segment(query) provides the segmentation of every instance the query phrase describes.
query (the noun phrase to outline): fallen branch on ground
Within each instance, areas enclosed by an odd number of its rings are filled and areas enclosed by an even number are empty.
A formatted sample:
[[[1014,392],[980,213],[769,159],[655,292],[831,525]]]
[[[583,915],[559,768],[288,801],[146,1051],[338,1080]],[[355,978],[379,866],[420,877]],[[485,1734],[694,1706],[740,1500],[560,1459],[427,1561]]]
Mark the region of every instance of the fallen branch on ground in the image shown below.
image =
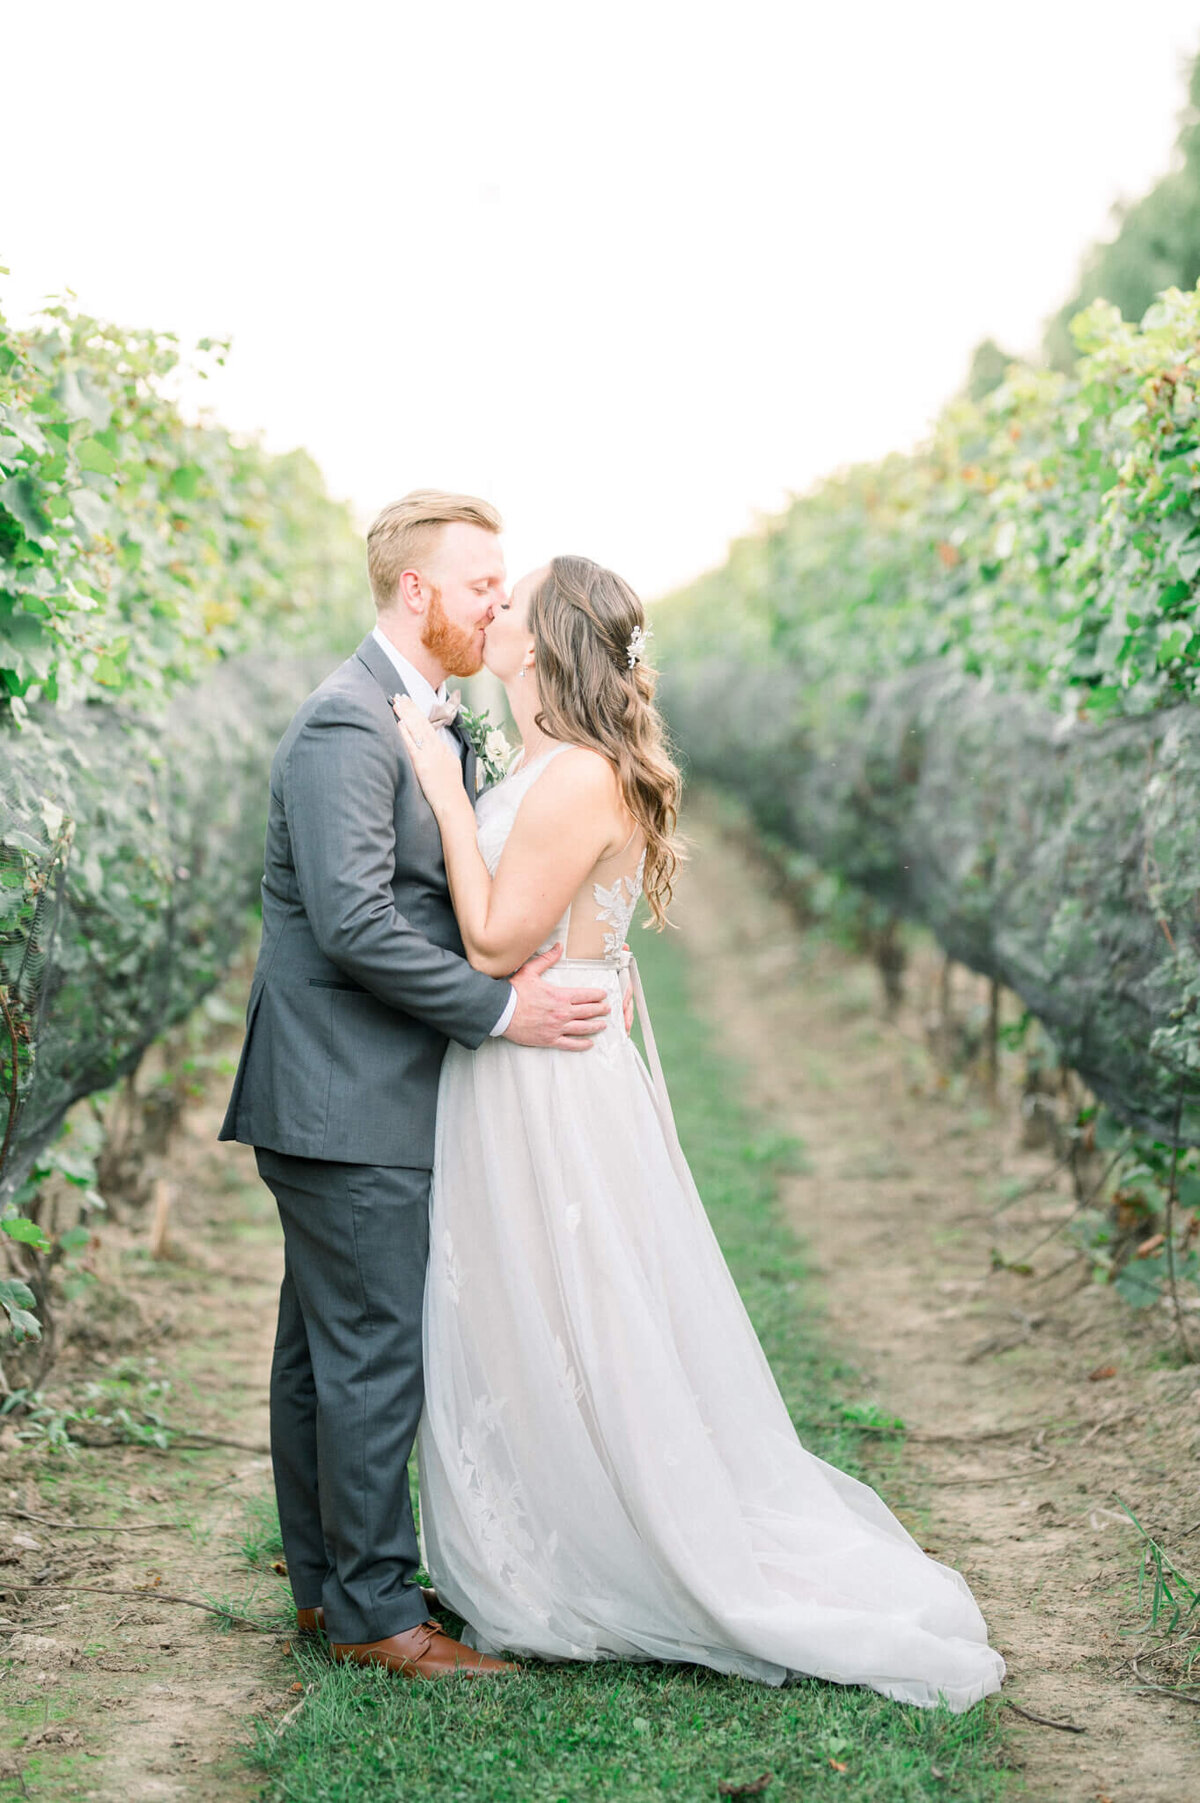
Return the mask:
[[[1029,1711],[1007,1698],[1001,1698],[1001,1705],[1036,1725],[1041,1725],[1068,1732],[1079,1734],[1087,1732],[1086,1727],[1067,1722],[1057,1721],[1043,1717]]]
[[[1102,1431],[1110,1427],[1114,1427],[1141,1414],[1145,1413],[1145,1409],[1131,1409],[1103,1418],[1094,1424],[1078,1443],[1080,1447],[1087,1445],[1097,1435]]]
[[[1009,1428],[956,1432],[935,1432],[912,1429],[906,1430],[908,1438],[925,1443],[973,1443],[979,1441],[1007,1439],[1049,1428],[1053,1423],[1032,1422]]]
[[[1200,1706],[1200,1696],[1189,1694],[1185,1691],[1151,1681],[1145,1678],[1138,1665],[1137,1656],[1131,1660],[1133,1670],[1141,1682],[1139,1688],[1155,1691],[1196,1706]]]
[[[85,1531],[104,1534],[111,1533],[148,1533],[162,1531],[173,1531],[186,1532],[191,1530],[181,1524],[167,1522],[141,1525],[96,1524],[62,1521],[24,1510],[0,1507],[0,1517],[30,1521],[60,1531]]]
[[[282,1731],[300,1712],[308,1702],[309,1697],[307,1693],[276,1722],[268,1724],[269,1732],[277,1737]]]
[[[988,1485],[998,1482],[1029,1478],[1050,1470],[1059,1462],[1057,1456],[1052,1456],[1045,1462],[1026,1467],[1019,1470],[987,1476],[950,1478],[938,1480],[938,1488]]]
[[[172,1444],[185,1445],[189,1443],[231,1448],[263,1456],[270,1456],[270,1447],[265,1445],[216,1436],[199,1432],[170,1430],[175,1436]]]
[[[1050,1318],[1046,1314],[1028,1315],[1023,1311],[1014,1309],[1009,1311],[1012,1318],[1018,1322],[1020,1332],[1016,1335],[1008,1333],[993,1335],[979,1343],[965,1354],[962,1363],[970,1365],[989,1355],[1014,1349],[1028,1342],[1034,1332]]]
[[[1052,1167],[1030,1182],[1022,1186],[1016,1193],[999,1204],[992,1212],[993,1220],[1017,1202],[1029,1196],[1047,1185],[1071,1163],[1073,1148],[1060,1158]]]
[[[75,1431],[72,1425],[66,1429],[68,1439],[89,1449],[102,1450],[117,1446],[161,1452],[179,1449],[187,1450],[202,1446],[223,1447],[269,1457],[270,1447],[263,1445],[195,1432],[164,1427],[163,1432],[171,1437],[165,1447],[115,1434],[109,1438],[89,1438]]]
[[[225,1608],[160,1590],[153,1586],[132,1589],[55,1583],[35,1584],[30,1581],[13,1581],[6,1587],[24,1594],[42,1594],[50,1592],[66,1592],[114,1596],[143,1603],[151,1599],[155,1602],[172,1603],[191,1607],[262,1633],[276,1634],[280,1631],[276,1625],[255,1620]]]
[[[1049,1281],[1075,1266],[1085,1257],[1085,1253],[1081,1250],[1074,1253],[1067,1259],[1043,1273],[1028,1280],[1028,1287],[1032,1288]]]

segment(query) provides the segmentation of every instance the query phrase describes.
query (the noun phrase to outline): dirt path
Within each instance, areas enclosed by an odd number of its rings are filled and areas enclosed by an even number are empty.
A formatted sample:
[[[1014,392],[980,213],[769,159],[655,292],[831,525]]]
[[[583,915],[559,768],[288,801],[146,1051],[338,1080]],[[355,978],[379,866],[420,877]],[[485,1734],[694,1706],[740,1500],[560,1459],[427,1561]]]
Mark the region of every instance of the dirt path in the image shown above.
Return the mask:
[[[1155,1310],[1137,1315],[1090,1278],[1052,1231],[1072,1204],[1052,1186],[994,1216],[1003,1178],[1034,1179],[1052,1164],[1049,1154],[1019,1152],[1013,1107],[991,1114],[977,1096],[949,1091],[924,1047],[920,1007],[910,1000],[892,1025],[883,1020],[874,970],[798,929],[790,912],[711,810],[696,808],[685,823],[695,849],[677,912],[693,962],[694,998],[746,1072],[748,1093],[807,1148],[809,1170],[786,1179],[786,1204],[816,1258],[833,1338],[855,1361],[882,1411],[899,1415],[911,1430],[905,1451],[878,1459],[878,1485],[920,1539],[968,1576],[1010,1669],[1006,1692],[1035,1713],[1085,1726],[1083,1736],[1033,1726],[1016,1730],[1029,1796],[1049,1802],[1186,1803],[1200,1795],[1200,1709],[1135,1687],[1127,1631],[1145,1618],[1135,1605],[1140,1542],[1118,1507],[1119,1496],[1189,1571],[1200,1569],[1200,1369],[1176,1367],[1165,1322]],[[998,1234],[1011,1254],[1051,1234],[1028,1278],[990,1270]],[[933,961],[908,990],[929,993]]]
[[[143,1400],[165,1379],[171,1387],[160,1403],[164,1418],[243,1445],[169,1451],[124,1447],[52,1457],[8,1440],[0,1499],[0,1613],[14,1660],[0,1688],[9,1751],[0,1756],[0,1797],[128,1803],[237,1803],[258,1793],[242,1754],[254,1716],[274,1716],[295,1701],[281,1640],[251,1631],[223,1631],[209,1615],[156,1599],[156,1589],[244,1608],[268,1620],[277,1614],[282,1585],[267,1569],[257,1580],[240,1547],[250,1523],[245,1501],[268,1490],[267,1427],[266,1388],[282,1249],[269,1198],[258,1183],[251,1153],[214,1144],[228,1077],[218,1070],[186,1113],[168,1167],[175,1192],[167,1259],[151,1263],[144,1254],[144,1226],[123,1236],[124,1314],[107,1346],[99,1322],[95,1347],[71,1376],[75,1396],[86,1382],[111,1386],[131,1377]],[[12,1514],[13,1508],[57,1521],[114,1523],[137,1532],[63,1532]],[[108,1586],[137,1594],[119,1598],[53,1592],[46,1581],[48,1567],[54,1583]],[[17,1579],[44,1586],[11,1594]]]
[[[695,809],[687,824],[696,848],[679,905],[698,1003],[746,1073],[749,1095],[807,1148],[810,1169],[785,1179],[787,1204],[817,1259],[833,1340],[853,1358],[879,1408],[909,1425],[903,1448],[882,1441],[874,1475],[887,1498],[926,1545],[967,1573],[1010,1666],[1009,1693],[1036,1712],[1086,1726],[1082,1737],[1036,1727],[1016,1729],[1029,1795],[1039,1803],[1184,1803],[1200,1794],[1200,1710],[1136,1688],[1129,1666],[1140,1546],[1116,1504],[1119,1496],[1189,1570],[1199,1566],[1200,1373],[1173,1362],[1162,1316],[1130,1314],[1051,1238],[1033,1257],[1035,1276],[990,1272],[992,1244],[1023,1253],[1069,1212],[1071,1198],[1050,1186],[995,1215],[1003,1180],[1041,1176],[1050,1158],[1017,1150],[1012,1110],[994,1116],[963,1087],[947,1086],[926,1051],[919,1003],[884,1022],[872,969],[805,933],[712,815]],[[131,1321],[96,1330],[72,1384],[171,1381],[164,1415],[252,1449],[88,1451],[72,1462],[12,1443],[12,1428],[0,1430],[0,1627],[15,1658],[0,1686],[8,1752],[0,1753],[0,1799],[248,1803],[258,1789],[242,1758],[253,1717],[276,1717],[293,1704],[293,1673],[278,1637],[218,1631],[203,1614],[155,1600],[155,1588],[234,1602],[268,1618],[279,1610],[284,1586],[266,1570],[257,1582],[242,1553],[247,1499],[267,1494],[266,1383],[281,1248],[273,1211],[245,1149],[214,1144],[236,1033],[205,1080],[171,1152],[173,1257],[147,1260],[144,1222],[126,1234],[120,1273]],[[67,1535],[13,1513],[145,1528],[152,1532]],[[50,1593],[53,1580],[137,1590],[134,1600]],[[933,982],[932,964],[909,985],[921,997]]]

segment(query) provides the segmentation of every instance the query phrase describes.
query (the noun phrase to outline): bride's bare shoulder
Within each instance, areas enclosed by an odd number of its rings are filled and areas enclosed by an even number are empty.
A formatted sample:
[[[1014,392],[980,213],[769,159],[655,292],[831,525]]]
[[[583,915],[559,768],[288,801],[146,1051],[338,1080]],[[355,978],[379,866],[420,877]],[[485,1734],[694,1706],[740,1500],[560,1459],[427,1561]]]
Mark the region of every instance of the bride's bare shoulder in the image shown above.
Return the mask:
[[[584,792],[596,797],[606,793],[615,799],[620,791],[616,770],[603,754],[589,746],[571,745],[549,765],[544,780],[553,782],[559,789]]]
[[[572,745],[551,760],[539,779],[528,792],[526,803],[546,821],[577,810],[595,816],[604,813],[618,814],[623,810],[618,775],[606,757],[590,747]]]

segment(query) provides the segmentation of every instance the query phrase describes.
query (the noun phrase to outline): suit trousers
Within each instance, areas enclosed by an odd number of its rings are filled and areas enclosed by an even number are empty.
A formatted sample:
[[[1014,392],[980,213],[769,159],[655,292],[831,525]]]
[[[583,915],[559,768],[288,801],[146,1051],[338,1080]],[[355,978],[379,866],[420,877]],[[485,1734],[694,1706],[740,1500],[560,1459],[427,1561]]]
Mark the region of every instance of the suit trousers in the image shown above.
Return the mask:
[[[365,1643],[408,1630],[429,1615],[416,1580],[421,1565],[406,1472],[423,1405],[422,1312],[429,1237],[430,1170],[313,1160],[255,1148],[259,1174],[275,1196],[285,1236],[285,1263],[270,1389],[271,1450],[285,1557],[297,1607],[324,1606],[327,1633],[337,1643]]]

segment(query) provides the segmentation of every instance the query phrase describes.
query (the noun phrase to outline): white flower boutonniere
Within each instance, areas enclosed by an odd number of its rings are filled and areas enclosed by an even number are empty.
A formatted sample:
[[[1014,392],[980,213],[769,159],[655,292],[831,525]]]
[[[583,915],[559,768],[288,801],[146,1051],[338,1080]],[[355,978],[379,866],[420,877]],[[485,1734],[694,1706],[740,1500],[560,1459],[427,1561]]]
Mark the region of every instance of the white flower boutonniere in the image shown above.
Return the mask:
[[[502,730],[492,724],[486,712],[474,713],[465,707],[460,707],[459,722],[475,752],[477,760],[476,786],[477,790],[499,781],[507,774],[515,753]]]

